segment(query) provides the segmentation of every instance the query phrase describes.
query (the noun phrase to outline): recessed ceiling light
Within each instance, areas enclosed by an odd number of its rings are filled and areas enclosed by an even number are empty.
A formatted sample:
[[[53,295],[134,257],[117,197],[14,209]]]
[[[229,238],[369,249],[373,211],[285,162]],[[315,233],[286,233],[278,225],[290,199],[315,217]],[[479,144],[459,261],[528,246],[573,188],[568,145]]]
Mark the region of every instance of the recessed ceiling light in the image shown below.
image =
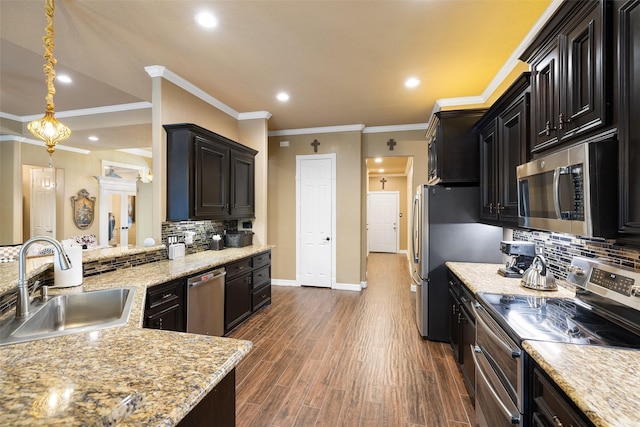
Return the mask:
[[[288,93],[284,92],[279,92],[276,97],[279,101],[284,102],[288,101],[289,99],[290,98]]]
[[[99,139],[98,137],[94,136],[89,136],[88,139],[92,141],[98,141]]]
[[[379,157],[374,159],[375,163],[380,163],[382,162],[382,158]]]
[[[213,28],[217,26],[218,22],[215,16],[209,12],[199,12],[195,17],[195,21],[201,26],[205,28]]]
[[[71,77],[65,74],[58,74],[56,78],[59,82],[66,83],[71,83],[72,81]]]
[[[383,170],[382,168],[378,170],[379,173],[383,173],[384,172],[384,168]]]
[[[420,83],[420,80],[414,77],[409,77],[405,82],[405,86],[408,88],[413,88],[417,87]]]

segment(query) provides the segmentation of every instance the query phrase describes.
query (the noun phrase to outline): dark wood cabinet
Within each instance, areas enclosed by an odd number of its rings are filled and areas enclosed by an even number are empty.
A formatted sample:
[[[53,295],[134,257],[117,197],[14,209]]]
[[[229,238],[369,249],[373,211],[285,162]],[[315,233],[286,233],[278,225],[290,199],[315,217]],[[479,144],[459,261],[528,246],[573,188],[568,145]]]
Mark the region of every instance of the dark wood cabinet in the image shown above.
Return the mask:
[[[475,367],[472,353],[475,345],[476,329],[472,306],[475,302],[475,298],[458,277],[450,271],[448,271],[449,289],[449,302],[450,310],[449,321],[450,343],[455,359],[460,367],[467,390],[472,398],[475,396]]]
[[[489,224],[505,226],[517,226],[518,220],[518,199],[516,167],[527,161],[529,132],[529,86],[530,73],[523,73],[492,106],[478,123],[479,130],[480,158],[480,182],[481,196],[480,217],[481,221]]]
[[[270,271],[271,265],[270,250],[256,255],[239,260],[226,266],[227,275],[225,285],[225,333],[227,333],[250,317],[254,312],[271,303],[271,282]]]
[[[169,330],[182,332],[186,332],[186,287],[184,279],[177,279],[172,281],[154,286],[147,289],[144,317],[144,327],[154,329]]]
[[[531,425],[535,427],[552,427],[559,426],[590,427],[594,425],[587,420],[566,395],[563,391],[558,388],[544,373],[538,366],[533,368],[533,375],[531,411]]]
[[[620,199],[620,219],[619,242],[636,246],[640,246],[640,187],[640,169],[637,165],[637,161],[640,157],[640,78],[640,12],[640,0],[635,0],[629,1],[619,1],[615,3],[616,13],[616,33],[618,53],[618,100],[619,141]]]
[[[433,114],[426,133],[428,148],[428,184],[432,185],[439,184],[473,184],[479,182],[479,153],[476,130],[474,126],[486,110],[482,109],[443,111]]]
[[[563,3],[521,58],[530,64],[532,76],[531,153],[541,152],[579,136],[586,136],[608,124],[611,120],[611,78],[605,74],[612,57],[609,32],[610,2],[606,1],[591,0],[576,2],[568,1]]]
[[[228,427],[236,425],[236,401],[235,378],[235,367],[176,425],[179,427]]]
[[[163,125],[167,133],[167,220],[201,220],[208,219],[217,220],[247,218],[254,216],[255,208],[254,196],[255,164],[256,151],[215,133],[193,124]]]

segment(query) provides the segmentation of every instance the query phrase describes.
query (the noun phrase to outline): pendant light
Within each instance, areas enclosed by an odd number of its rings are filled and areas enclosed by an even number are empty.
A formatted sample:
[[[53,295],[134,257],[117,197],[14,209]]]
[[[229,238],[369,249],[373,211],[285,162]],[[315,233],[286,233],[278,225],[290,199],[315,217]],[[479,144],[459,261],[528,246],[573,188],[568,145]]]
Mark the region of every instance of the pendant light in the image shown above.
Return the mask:
[[[47,22],[43,39],[45,51],[44,54],[45,63],[43,67],[47,85],[46,108],[44,116],[38,120],[30,122],[27,126],[28,130],[35,136],[44,141],[47,146],[47,150],[50,156],[54,153],[56,143],[67,139],[71,133],[70,129],[55,118],[53,96],[55,93],[54,81],[55,75],[54,67],[57,62],[53,55],[54,43],[54,37],[53,18],[55,5],[53,0],[45,0],[45,14]]]

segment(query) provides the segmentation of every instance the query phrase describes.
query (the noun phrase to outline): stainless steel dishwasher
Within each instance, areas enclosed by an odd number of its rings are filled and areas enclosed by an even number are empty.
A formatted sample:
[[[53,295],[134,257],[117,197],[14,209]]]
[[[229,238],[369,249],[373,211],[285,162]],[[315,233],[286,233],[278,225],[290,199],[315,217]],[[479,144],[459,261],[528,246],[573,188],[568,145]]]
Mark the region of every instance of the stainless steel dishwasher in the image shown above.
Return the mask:
[[[226,273],[225,268],[218,268],[187,279],[187,332],[215,336],[224,336],[224,299],[225,279]]]

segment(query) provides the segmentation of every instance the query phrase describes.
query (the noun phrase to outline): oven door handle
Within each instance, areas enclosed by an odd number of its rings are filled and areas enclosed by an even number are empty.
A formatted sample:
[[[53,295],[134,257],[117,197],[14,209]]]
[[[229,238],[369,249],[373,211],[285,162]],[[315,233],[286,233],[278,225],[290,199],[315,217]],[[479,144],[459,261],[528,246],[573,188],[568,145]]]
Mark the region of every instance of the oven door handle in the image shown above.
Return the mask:
[[[499,396],[494,387],[495,387],[494,383],[489,379],[485,373],[484,364],[481,363],[477,355],[478,354],[483,352],[481,348],[477,346],[471,345],[470,346],[472,350],[472,355],[476,368],[476,372],[480,374],[481,380],[489,387],[487,387],[491,393],[494,401],[497,402],[500,408],[503,412],[505,416],[511,420],[511,424],[520,424],[520,418],[514,415],[506,406],[503,402],[502,398]],[[493,369],[490,366],[489,369]]]
[[[491,335],[498,344],[509,352],[514,359],[521,357],[521,352],[519,348],[515,348],[511,346],[501,337],[495,332],[488,321],[483,318],[486,316],[488,316],[485,311],[480,308],[476,309],[476,318],[480,321],[477,321],[477,326],[483,328],[487,333]]]

